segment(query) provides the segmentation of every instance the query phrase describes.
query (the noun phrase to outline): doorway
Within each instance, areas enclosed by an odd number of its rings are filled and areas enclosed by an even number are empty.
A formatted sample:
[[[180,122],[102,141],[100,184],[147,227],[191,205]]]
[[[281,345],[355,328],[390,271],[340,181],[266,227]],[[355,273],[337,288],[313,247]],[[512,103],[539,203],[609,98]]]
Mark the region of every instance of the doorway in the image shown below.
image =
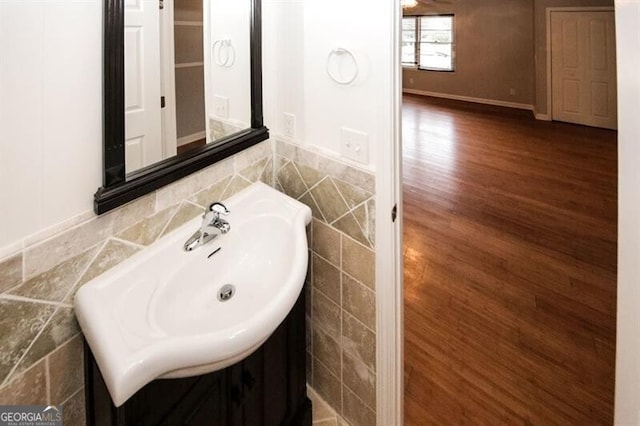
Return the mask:
[[[530,111],[417,96],[405,96],[403,120],[405,303],[405,424],[452,424],[475,423],[498,424],[580,424],[613,422],[616,307],[617,181],[616,132],[564,123],[536,121]]]

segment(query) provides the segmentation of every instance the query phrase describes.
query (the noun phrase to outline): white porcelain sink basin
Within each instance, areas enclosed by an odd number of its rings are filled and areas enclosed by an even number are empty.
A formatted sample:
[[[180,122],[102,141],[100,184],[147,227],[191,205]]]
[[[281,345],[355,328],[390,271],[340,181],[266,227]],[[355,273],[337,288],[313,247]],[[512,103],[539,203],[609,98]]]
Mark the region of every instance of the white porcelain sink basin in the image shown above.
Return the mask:
[[[145,385],[155,379],[193,376],[222,369],[248,356],[268,338],[289,313],[300,293],[304,282],[308,259],[305,225],[311,221],[311,211],[307,206],[261,183],[257,183],[225,201],[231,213],[225,218],[232,225],[229,232],[190,252],[184,251],[183,244],[200,226],[201,218],[196,218],[81,288],[75,297],[75,312],[86,339],[93,353],[115,405],[119,406]],[[234,289],[232,297],[223,301],[219,298],[220,290],[229,283]]]

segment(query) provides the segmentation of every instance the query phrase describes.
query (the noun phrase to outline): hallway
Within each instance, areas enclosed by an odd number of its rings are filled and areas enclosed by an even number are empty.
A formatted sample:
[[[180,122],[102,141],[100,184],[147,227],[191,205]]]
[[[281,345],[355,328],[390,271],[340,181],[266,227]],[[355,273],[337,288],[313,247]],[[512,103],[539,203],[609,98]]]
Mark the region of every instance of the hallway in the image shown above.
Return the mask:
[[[478,424],[576,425],[613,424],[616,311],[617,132],[554,122],[536,121],[528,111],[405,95],[403,109],[404,261],[405,269],[405,416],[407,425],[445,425]]]

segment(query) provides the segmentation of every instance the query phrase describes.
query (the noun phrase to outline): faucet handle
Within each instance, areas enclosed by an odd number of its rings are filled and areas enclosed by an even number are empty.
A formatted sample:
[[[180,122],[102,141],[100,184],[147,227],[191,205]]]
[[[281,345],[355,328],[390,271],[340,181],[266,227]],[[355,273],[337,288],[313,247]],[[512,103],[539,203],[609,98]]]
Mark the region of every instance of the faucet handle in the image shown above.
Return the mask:
[[[230,212],[227,207],[223,204],[219,202],[215,202],[211,204],[210,204],[208,208],[208,212],[209,211],[216,213],[216,216],[225,215],[225,216],[229,214]]]

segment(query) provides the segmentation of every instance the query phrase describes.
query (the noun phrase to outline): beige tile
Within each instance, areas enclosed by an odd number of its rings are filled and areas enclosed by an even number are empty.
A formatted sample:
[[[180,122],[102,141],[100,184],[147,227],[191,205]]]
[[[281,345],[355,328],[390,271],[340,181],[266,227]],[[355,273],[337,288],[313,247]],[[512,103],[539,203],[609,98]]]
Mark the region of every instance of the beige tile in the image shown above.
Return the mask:
[[[319,327],[315,327],[313,330],[313,355],[336,376],[340,378],[341,372],[341,351],[339,343],[333,338]]]
[[[84,360],[82,337],[79,335],[55,351],[48,357],[50,382],[50,401],[52,405],[56,405],[61,404],[83,387],[84,381],[84,370],[83,366]]]
[[[339,179],[335,178],[333,180],[336,186],[347,203],[350,209],[352,209],[359,205],[371,197],[373,194],[356,186],[350,184]]]
[[[351,426],[345,419],[339,416],[338,417],[338,426]]]
[[[313,218],[324,221],[325,220],[320,209],[319,208],[315,200],[312,196],[310,192],[306,192],[305,194],[301,196],[298,200],[309,207],[311,209]]]
[[[306,192],[308,188],[305,185],[300,175],[292,162],[288,162],[277,173],[276,177],[286,194],[293,198],[297,199]]]
[[[238,172],[239,175],[246,179],[250,182],[255,182],[259,180],[263,172],[268,160],[269,159],[265,157],[256,161]]]
[[[319,164],[317,169],[333,177],[349,183],[373,194],[375,193],[375,176],[370,172],[359,169],[324,156],[319,157]]]
[[[85,401],[84,388],[82,388],[72,396],[62,405],[63,419],[63,424],[73,426],[82,426],[86,424]]]
[[[270,158],[267,162],[264,168],[262,173],[259,178],[260,181],[270,186],[274,186],[274,163],[272,159]]]
[[[326,178],[311,190],[311,193],[323,215],[327,222],[331,223],[346,213],[349,209],[330,177]]]
[[[336,339],[339,339],[341,335],[341,317],[342,311],[338,305],[337,305],[319,291],[315,290],[313,292],[313,313],[312,311],[314,325],[322,327],[329,334]]]
[[[65,303],[72,303],[78,289],[83,285],[137,253],[140,249],[129,244],[114,240],[109,240],[101,249],[80,279],[75,287],[65,298]]]
[[[341,402],[341,396],[342,392],[340,380],[334,375],[323,365],[316,359],[314,358],[313,372],[314,376],[313,378],[314,388],[318,393],[329,405],[335,412],[341,412],[342,405]]]
[[[231,180],[231,176],[229,176],[224,178],[220,181],[201,191],[194,195],[190,200],[204,209],[214,202],[223,200],[221,199],[225,189]]]
[[[374,426],[376,423],[376,416],[374,411],[369,408],[354,394],[348,388],[344,387],[343,392],[343,415],[350,424],[354,426]]]
[[[375,200],[372,198],[355,209],[352,212],[358,223],[369,244],[364,244],[375,248]]]
[[[341,296],[340,271],[339,269],[317,255],[313,255],[313,270],[313,287],[321,291],[339,305],[341,302]]]
[[[11,371],[25,353],[33,340],[43,328],[53,313],[55,309],[52,305],[23,301],[0,299],[0,355],[0,383],[4,382]]]
[[[354,357],[362,362],[369,368],[375,371],[376,367],[376,337],[374,333],[349,314],[344,313],[342,324],[342,347],[346,350]]]
[[[365,286],[348,276],[343,274],[342,279],[342,308],[374,331],[376,328],[376,297],[374,292]]]
[[[355,278],[375,291],[375,252],[367,248],[348,237],[342,236],[342,270]]]
[[[280,140],[276,140],[276,152],[277,154],[297,163],[313,168],[317,170],[322,170],[318,167],[319,163],[319,157],[317,153],[294,144]]]
[[[156,209],[159,211],[168,207],[175,205],[219,181],[226,177],[233,175],[234,171],[234,159],[231,157],[209,167],[166,186],[156,191],[157,195]]]
[[[168,224],[162,233],[162,236],[164,236],[175,230],[186,223],[195,218],[202,215],[204,211],[203,209],[189,202],[183,202],[179,207],[177,211]]]
[[[267,140],[252,146],[234,155],[234,166],[237,173],[252,167],[257,163],[267,158],[272,156],[272,140]]]
[[[58,307],[56,311],[42,331],[35,340],[25,355],[16,369],[16,373],[26,370],[36,362],[62,345],[80,332],[79,326],[77,322],[72,308],[62,307]]]
[[[376,376],[374,372],[369,369],[361,362],[352,357],[348,352],[343,352],[343,366],[342,375],[343,383],[371,408],[375,410],[376,406]]]
[[[117,237],[141,245],[148,246],[157,240],[163,230],[177,210],[177,205],[163,210],[137,223],[118,234]]]
[[[299,172],[307,188],[311,188],[321,181],[326,175],[315,169],[302,164],[295,164],[295,165]]]
[[[47,394],[47,385],[45,360],[43,360],[27,371],[15,378],[11,382],[0,387],[0,405],[48,405]]]
[[[337,415],[333,408],[319,395],[314,389],[308,387],[307,392],[308,396],[312,402],[312,418],[314,422],[318,421],[337,417]]]
[[[277,174],[283,166],[287,164],[289,161],[289,159],[281,155],[276,154],[274,159],[274,163],[273,168],[274,166],[274,174]]]
[[[59,302],[63,300],[71,288],[78,280],[80,276],[97,253],[99,246],[95,246],[79,256],[76,256],[37,276],[10,291],[9,294],[21,296],[29,298]]]
[[[4,260],[0,264],[0,293],[5,291],[17,285],[22,283],[23,268],[23,256],[21,252]]]
[[[371,245],[368,239],[362,230],[359,224],[352,213],[348,213],[332,223],[335,228],[364,245],[370,247]]]
[[[340,233],[330,226],[325,224],[318,220],[314,219],[312,223],[314,239],[312,247],[314,252],[335,265],[340,265],[341,257],[340,247],[341,249]]]
[[[88,249],[134,224],[146,218],[149,214],[154,212],[155,196],[150,194],[122,207],[78,225],[41,243],[28,248],[24,251],[25,276],[27,280],[42,273],[67,260],[84,252]]]
[[[243,190],[251,185],[252,183],[241,177],[236,175],[231,180],[225,190],[222,196],[222,199],[225,200]]]
[[[315,426],[338,426],[337,419],[337,417],[327,419],[318,421],[313,421],[312,425]]]

